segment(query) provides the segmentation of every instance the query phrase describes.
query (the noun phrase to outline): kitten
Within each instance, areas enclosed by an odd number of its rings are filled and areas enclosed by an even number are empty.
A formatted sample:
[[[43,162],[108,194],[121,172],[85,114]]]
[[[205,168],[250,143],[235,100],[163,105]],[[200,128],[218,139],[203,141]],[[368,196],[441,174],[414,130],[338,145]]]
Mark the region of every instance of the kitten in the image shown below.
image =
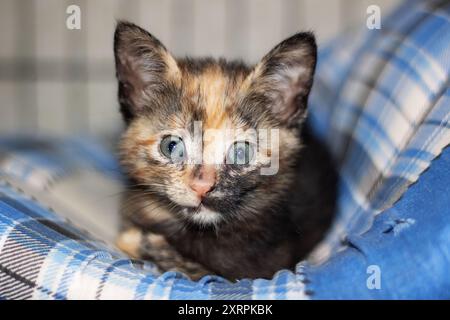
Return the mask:
[[[118,246],[132,256],[151,259],[164,270],[175,268],[197,278],[208,273],[215,273],[229,279],[271,277],[279,269],[292,268],[321,240],[331,220],[334,207],[335,187],[335,175],[328,155],[304,128],[308,96],[312,85],[316,61],[316,44],[312,33],[299,33],[283,41],[274,48],[255,66],[248,66],[241,62],[209,59],[175,59],[155,37],[132,23],[118,22],[114,38],[114,48],[120,109],[127,127],[119,144],[121,163],[129,179],[129,184],[123,205],[124,230],[118,240]],[[256,146],[260,138],[247,136],[245,132],[251,129],[277,129],[278,148],[269,149],[265,158]],[[229,141],[220,144],[218,139],[205,139],[211,128],[223,132],[227,129],[237,129]],[[262,174],[261,169],[267,166],[267,157],[276,155],[276,174]]]

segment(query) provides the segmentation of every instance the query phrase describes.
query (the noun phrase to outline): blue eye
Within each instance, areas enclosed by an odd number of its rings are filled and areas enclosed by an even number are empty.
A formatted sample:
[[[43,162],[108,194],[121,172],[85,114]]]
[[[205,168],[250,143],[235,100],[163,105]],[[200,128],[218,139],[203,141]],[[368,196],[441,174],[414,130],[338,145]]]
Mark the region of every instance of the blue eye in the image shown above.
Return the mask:
[[[174,141],[170,141],[167,147],[168,150],[171,155],[173,151],[175,149],[178,144],[178,142]]]
[[[227,164],[249,164],[251,160],[252,160],[254,155],[254,151],[253,147],[249,142],[243,141],[238,141],[240,142],[235,142],[230,148],[227,155]]]
[[[165,157],[170,158],[172,162],[177,163],[182,162],[185,158],[186,153],[185,151],[185,147],[184,143],[180,137],[174,136],[166,136],[161,140],[160,147],[161,152]]]

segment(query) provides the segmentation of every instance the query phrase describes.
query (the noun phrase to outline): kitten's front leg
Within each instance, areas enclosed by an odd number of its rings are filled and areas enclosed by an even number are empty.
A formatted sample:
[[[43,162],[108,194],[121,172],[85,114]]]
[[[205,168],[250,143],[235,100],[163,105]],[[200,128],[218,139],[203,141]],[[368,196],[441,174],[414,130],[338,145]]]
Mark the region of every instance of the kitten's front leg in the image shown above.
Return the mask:
[[[211,273],[199,264],[183,257],[167,242],[164,236],[149,232],[144,232],[136,227],[132,227],[125,230],[120,234],[116,243],[119,248],[133,258],[148,260],[154,263],[160,270],[165,271],[173,270],[181,272],[187,275],[193,280],[197,280],[206,275]]]
[[[140,252],[141,244],[143,237],[142,231],[140,229],[133,227],[129,227],[131,228],[126,229],[121,232],[116,240],[116,246],[122,251],[132,258],[139,259],[141,258]]]

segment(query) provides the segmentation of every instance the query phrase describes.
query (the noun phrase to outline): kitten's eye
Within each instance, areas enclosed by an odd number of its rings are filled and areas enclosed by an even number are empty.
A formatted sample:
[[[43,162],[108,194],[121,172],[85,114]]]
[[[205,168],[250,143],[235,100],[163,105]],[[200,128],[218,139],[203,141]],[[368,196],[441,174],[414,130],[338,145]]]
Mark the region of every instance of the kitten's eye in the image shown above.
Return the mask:
[[[233,144],[230,148],[227,155],[227,159],[226,159],[228,164],[249,164],[251,160],[252,160],[254,155],[254,151],[253,147],[249,142],[245,141],[238,141]]]
[[[172,162],[177,163],[182,162],[185,158],[186,153],[185,151],[185,147],[184,143],[180,137],[176,136],[166,136],[161,140],[160,147],[161,153],[168,158],[171,159]]]

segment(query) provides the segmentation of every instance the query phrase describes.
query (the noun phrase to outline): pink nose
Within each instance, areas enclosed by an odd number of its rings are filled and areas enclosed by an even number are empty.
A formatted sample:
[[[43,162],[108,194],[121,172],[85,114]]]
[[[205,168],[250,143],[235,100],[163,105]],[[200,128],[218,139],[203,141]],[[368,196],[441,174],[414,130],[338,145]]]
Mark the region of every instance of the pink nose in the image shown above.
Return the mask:
[[[198,172],[196,172],[189,185],[190,185],[191,189],[196,192],[199,197],[203,197],[213,188],[215,184],[216,176],[215,167],[206,165],[202,166]]]

